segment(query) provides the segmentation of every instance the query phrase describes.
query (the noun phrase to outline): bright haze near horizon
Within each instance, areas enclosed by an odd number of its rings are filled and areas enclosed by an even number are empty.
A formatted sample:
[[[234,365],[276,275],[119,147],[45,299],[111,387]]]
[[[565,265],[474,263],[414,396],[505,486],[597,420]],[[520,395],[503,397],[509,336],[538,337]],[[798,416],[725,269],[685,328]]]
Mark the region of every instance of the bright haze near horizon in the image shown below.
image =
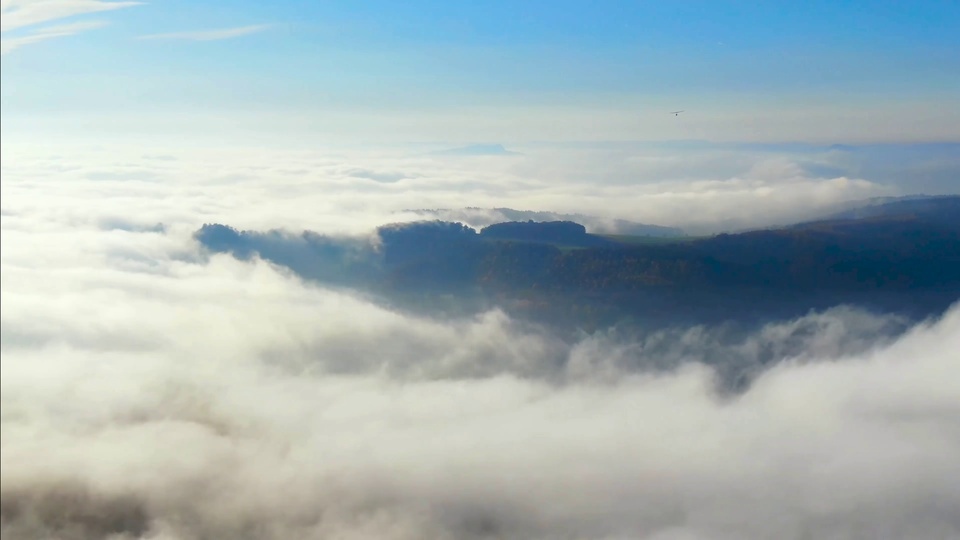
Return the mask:
[[[438,218],[480,228],[511,215],[579,216],[589,232],[622,235],[627,222],[681,229],[688,239],[807,222],[880,199],[960,195],[960,8],[956,2],[527,1],[517,2],[2,0],[0,103],[0,323],[2,434],[0,526],[4,539],[607,539],[679,540],[960,539],[960,308],[947,288],[922,291],[945,309],[911,314],[848,302],[787,313],[711,288],[731,320],[707,323],[675,313],[670,327],[560,328],[519,315],[502,293],[475,305],[445,290],[441,300],[471,309],[400,309],[395,282],[336,287],[290,261],[318,261],[311,239],[362,243],[370,257],[389,247],[375,232],[380,225]],[[232,256],[198,240],[197,229],[214,222],[245,231],[274,255]],[[936,268],[955,268],[956,232],[936,230],[944,256],[921,245]],[[520,290],[528,304],[581,308],[585,297]],[[717,381],[732,373],[746,383],[732,389]],[[909,289],[898,305],[917,307]],[[749,326],[733,320],[750,312]]]

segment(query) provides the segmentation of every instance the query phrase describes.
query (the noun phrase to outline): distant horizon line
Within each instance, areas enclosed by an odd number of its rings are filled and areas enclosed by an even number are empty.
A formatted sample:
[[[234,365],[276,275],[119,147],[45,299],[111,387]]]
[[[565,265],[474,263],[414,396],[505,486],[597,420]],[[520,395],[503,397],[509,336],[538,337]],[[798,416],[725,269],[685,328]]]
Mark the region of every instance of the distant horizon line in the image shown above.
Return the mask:
[[[415,146],[454,150],[476,147],[491,147],[500,146],[509,151],[513,147],[594,147],[636,145],[641,146],[675,146],[723,148],[740,148],[745,147],[779,149],[783,150],[798,149],[859,148],[960,146],[960,139],[941,139],[889,141],[861,140],[810,141],[802,140],[722,140],[700,139],[570,139],[566,140],[532,139],[474,140],[454,139],[448,140],[428,139],[399,141],[375,140],[332,140],[324,137],[312,142],[301,137],[293,137],[298,139],[290,148],[300,148],[304,146],[401,148]],[[175,139],[163,134],[136,133],[120,136],[116,134],[105,134],[99,137],[67,142],[59,137],[42,136],[41,146],[61,144],[87,146],[112,145],[118,143],[123,145],[156,144],[166,147],[176,145],[166,142]],[[31,144],[38,143],[36,133],[25,133],[17,129],[0,129],[6,146],[15,146],[19,143]],[[260,146],[255,135],[244,141],[220,141],[220,144],[243,147]],[[271,136],[269,146],[275,146],[280,143],[276,136]],[[211,138],[200,136],[199,141]]]
[[[418,140],[382,144],[389,145],[457,145],[463,147],[481,146],[536,145],[578,144],[589,145],[620,144],[698,144],[721,145],[754,145],[765,146],[769,145],[788,146],[814,146],[818,147],[841,146],[859,147],[872,146],[912,146],[947,145],[960,145],[960,139],[955,140],[945,139],[934,139],[919,141],[852,141],[816,142],[797,140],[752,141],[748,140],[730,141],[721,141],[706,139],[628,139],[582,140],[570,139],[572,140],[514,140],[492,141],[466,141]]]

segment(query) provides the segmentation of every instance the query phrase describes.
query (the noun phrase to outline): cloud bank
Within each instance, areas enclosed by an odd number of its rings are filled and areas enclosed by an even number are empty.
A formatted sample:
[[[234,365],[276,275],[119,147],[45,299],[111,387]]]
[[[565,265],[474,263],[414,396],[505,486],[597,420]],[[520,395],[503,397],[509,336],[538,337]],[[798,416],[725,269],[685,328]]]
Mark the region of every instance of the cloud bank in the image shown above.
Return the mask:
[[[259,537],[434,538],[857,538],[945,538],[960,533],[954,509],[960,501],[957,380],[960,309],[892,340],[886,334],[891,321],[856,312],[838,312],[769,327],[726,353],[748,358],[751,349],[774,346],[799,355],[765,372],[740,396],[721,398],[714,390],[712,373],[696,360],[721,348],[709,335],[669,336],[659,351],[648,343],[617,343],[600,335],[567,347],[545,335],[516,328],[494,311],[474,320],[440,323],[400,316],[357,299],[306,286],[266,265],[217,257],[207,262],[164,233],[115,230],[68,235],[55,254],[33,249],[29,265],[22,252],[3,256],[2,479],[4,537],[145,538]],[[639,362],[668,358],[671,345],[690,361],[663,370]],[[790,351],[794,325],[806,326],[807,343]],[[37,232],[49,247],[62,231]],[[5,231],[3,240],[22,247],[25,239]]]
[[[484,161],[437,162],[391,156],[154,152],[149,159],[107,148],[78,157],[13,151],[3,146],[0,310],[0,526],[5,539],[379,538],[388,539],[532,538],[684,540],[849,538],[938,539],[960,536],[960,383],[960,306],[921,324],[842,307],[790,321],[773,321],[747,335],[726,336],[722,328],[685,328],[640,337],[601,333],[563,341],[544,329],[519,325],[495,309],[467,319],[437,320],[398,314],[350,294],[317,288],[259,260],[245,262],[201,252],[189,235],[201,220],[325,230],[358,228],[411,204],[411,186],[421,202],[554,196],[551,202],[574,201],[584,182],[574,175],[549,185],[533,172]],[[748,389],[721,394],[713,366],[736,366],[753,377]],[[390,184],[354,177],[357,168],[411,175]],[[817,184],[814,180],[785,180],[765,165],[754,175],[772,185]]]
[[[797,155],[785,152],[714,148],[688,149],[646,147],[626,148],[527,147],[522,156],[441,157],[425,155],[419,149],[400,147],[384,149],[334,148],[315,150],[257,148],[229,150],[210,148],[157,148],[147,156],[162,155],[164,159],[145,157],[142,149],[111,145],[95,148],[58,147],[55,153],[40,146],[6,146],[3,155],[17,156],[4,164],[6,187],[12,194],[35,181],[71,180],[44,203],[75,213],[71,200],[81,197],[108,214],[116,204],[93,195],[99,193],[121,194],[151,224],[221,222],[245,229],[283,229],[364,233],[384,223],[422,219],[423,215],[407,210],[477,208],[469,213],[443,214],[481,228],[503,214],[487,210],[497,208],[594,216],[591,230],[617,232],[617,219],[680,228],[694,234],[787,224],[837,209],[848,201],[912,192],[907,173],[902,181],[855,176],[854,168],[827,154]]]

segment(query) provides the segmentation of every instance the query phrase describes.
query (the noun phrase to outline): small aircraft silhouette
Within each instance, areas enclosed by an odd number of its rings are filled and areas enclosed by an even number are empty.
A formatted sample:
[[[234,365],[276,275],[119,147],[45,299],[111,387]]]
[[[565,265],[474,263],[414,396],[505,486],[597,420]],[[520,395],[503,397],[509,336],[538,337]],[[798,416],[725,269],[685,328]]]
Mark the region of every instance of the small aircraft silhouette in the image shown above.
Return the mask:
[[[679,111],[671,111],[670,114],[674,114],[676,116],[680,115],[678,114],[685,111],[681,110]]]

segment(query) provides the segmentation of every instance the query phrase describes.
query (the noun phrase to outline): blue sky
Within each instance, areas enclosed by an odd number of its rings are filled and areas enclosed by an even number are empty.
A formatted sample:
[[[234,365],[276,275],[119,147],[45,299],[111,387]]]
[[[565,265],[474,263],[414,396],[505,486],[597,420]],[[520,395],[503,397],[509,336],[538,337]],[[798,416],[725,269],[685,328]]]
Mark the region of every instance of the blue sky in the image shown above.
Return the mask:
[[[225,2],[162,0],[141,3],[92,0],[3,0],[2,115],[4,132],[110,133],[145,132],[175,136],[178,130],[214,135],[237,130],[303,136],[460,140],[621,139],[811,140],[828,142],[946,140],[960,137],[960,4],[955,1],[884,2],[572,1],[401,2],[325,1]],[[664,115],[675,108],[688,110],[682,120]]]

